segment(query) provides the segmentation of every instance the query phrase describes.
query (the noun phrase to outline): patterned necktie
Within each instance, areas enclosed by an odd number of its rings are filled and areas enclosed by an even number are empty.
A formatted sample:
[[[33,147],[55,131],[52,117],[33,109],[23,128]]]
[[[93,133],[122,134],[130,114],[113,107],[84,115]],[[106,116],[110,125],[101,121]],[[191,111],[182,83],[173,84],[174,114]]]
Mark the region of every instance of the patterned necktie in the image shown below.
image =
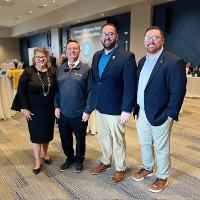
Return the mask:
[[[69,64],[70,69],[74,69],[72,68],[76,65],[73,63],[71,64]]]

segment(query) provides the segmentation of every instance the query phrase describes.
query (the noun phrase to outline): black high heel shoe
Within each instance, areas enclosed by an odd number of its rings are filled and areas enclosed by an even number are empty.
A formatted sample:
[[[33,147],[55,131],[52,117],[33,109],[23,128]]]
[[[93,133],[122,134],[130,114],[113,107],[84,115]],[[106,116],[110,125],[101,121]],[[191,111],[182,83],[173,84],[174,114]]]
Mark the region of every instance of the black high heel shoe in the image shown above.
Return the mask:
[[[41,170],[42,164],[40,167],[36,169],[34,167],[33,169],[33,173],[36,175],[41,172]]]
[[[43,156],[42,159],[43,160],[45,164],[49,164],[49,166],[52,162],[52,159],[51,158],[47,159],[46,160]]]

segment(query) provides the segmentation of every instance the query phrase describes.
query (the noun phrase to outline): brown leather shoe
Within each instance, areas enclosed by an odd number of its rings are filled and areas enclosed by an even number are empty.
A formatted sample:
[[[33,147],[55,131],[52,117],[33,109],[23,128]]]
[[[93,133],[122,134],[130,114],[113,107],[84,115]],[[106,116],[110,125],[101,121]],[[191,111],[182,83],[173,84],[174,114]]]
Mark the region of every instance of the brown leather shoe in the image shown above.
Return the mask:
[[[149,191],[154,192],[159,192],[163,190],[168,184],[168,180],[167,179],[163,179],[157,178],[155,182],[151,185],[149,187]]]
[[[112,178],[112,183],[115,184],[116,184],[123,180],[125,176],[125,171],[116,171]]]
[[[107,165],[106,165],[101,162],[99,165],[92,169],[91,174],[93,175],[97,175],[105,171],[106,170],[111,168],[111,164]]]

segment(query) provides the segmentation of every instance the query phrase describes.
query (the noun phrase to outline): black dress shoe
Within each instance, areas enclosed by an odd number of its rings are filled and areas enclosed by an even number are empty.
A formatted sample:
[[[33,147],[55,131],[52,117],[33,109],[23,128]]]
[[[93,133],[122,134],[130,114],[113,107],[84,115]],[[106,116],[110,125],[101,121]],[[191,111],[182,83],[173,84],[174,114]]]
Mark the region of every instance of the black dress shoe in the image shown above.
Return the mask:
[[[34,167],[33,169],[33,173],[36,175],[41,172],[41,167],[43,166],[40,166],[40,167],[36,169]]]
[[[46,160],[43,156],[42,159],[43,160],[45,164],[49,164],[49,166],[52,162],[52,159],[51,158],[47,159]]]
[[[74,160],[70,160],[66,159],[66,161],[60,166],[59,170],[63,172],[64,171],[73,165],[75,162]]]

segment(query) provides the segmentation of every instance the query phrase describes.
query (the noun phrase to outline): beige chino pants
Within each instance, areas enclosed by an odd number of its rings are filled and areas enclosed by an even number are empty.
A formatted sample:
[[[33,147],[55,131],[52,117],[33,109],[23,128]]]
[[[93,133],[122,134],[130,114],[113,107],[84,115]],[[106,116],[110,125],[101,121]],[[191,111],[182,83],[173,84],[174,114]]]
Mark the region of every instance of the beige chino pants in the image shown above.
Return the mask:
[[[114,115],[101,114],[100,112],[96,111],[96,118],[99,141],[99,142],[103,151],[103,155],[101,159],[101,162],[107,165],[111,163],[112,156],[112,152],[114,154],[115,166],[117,171],[123,171],[126,169],[125,164],[126,151],[125,134],[124,126],[120,122],[120,116]]]

